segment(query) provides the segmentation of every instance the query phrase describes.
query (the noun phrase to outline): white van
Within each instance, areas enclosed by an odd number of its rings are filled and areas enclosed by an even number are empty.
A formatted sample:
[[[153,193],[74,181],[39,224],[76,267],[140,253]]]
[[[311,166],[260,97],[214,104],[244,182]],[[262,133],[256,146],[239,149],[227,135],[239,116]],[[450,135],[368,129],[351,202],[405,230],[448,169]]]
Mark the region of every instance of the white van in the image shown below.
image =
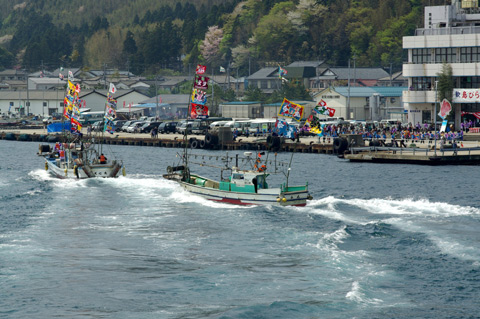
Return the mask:
[[[273,130],[275,126],[276,120],[277,119],[255,119],[251,121],[249,130],[251,134],[256,135],[258,131],[261,134],[267,133],[270,129]]]
[[[383,127],[392,127],[397,126],[398,122],[398,120],[390,119],[386,120],[388,119],[384,119],[382,120],[378,123],[383,125]]]
[[[233,131],[234,130],[236,129],[238,133],[238,135],[245,135],[246,130],[248,129],[250,133],[251,120],[242,120],[240,121],[235,121],[231,127]]]
[[[214,121],[216,122],[212,122],[209,126],[209,131],[212,132],[218,132],[220,127],[224,127],[227,122],[228,124],[228,121]]]

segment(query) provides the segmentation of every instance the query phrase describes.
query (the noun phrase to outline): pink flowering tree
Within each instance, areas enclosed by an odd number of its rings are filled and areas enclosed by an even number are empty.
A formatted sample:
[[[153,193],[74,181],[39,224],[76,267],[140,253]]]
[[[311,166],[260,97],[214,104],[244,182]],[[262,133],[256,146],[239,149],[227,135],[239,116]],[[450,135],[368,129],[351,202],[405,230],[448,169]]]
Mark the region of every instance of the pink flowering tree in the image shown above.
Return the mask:
[[[220,44],[223,38],[223,30],[217,26],[211,26],[206,33],[204,41],[200,45],[201,53],[206,62],[213,66],[212,68],[220,65],[221,63],[222,56],[220,48]]]

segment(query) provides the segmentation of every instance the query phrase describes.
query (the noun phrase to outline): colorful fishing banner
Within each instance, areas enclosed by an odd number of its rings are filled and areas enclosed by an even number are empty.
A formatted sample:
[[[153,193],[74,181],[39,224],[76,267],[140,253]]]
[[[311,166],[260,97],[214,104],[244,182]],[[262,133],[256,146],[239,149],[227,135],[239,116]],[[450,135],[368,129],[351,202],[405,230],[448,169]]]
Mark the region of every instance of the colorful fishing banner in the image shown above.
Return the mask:
[[[318,119],[312,113],[307,119],[305,123],[305,126],[309,128],[307,129],[311,132],[320,136],[323,136],[323,125],[319,123]]]
[[[329,117],[333,117],[335,114],[335,109],[328,107],[327,108],[327,104],[323,99],[315,106],[314,111],[315,115],[320,115],[318,114],[324,115],[328,115]]]
[[[114,84],[112,83],[110,83],[110,85],[109,92],[113,94],[117,93],[116,92],[116,88]]]
[[[289,125],[287,121],[283,119],[277,119],[275,123],[275,132],[280,136],[284,136],[288,138],[295,138],[295,134],[297,133],[297,130],[295,126],[291,125]]]
[[[108,94],[105,108],[104,121],[104,131],[109,132],[107,133],[113,134],[115,131],[114,121],[116,118],[116,116],[117,100],[114,99],[112,95],[116,90],[115,86],[111,83],[110,84],[110,89]]]
[[[206,92],[199,89],[193,89],[193,91],[191,97],[191,103],[194,103],[204,105],[206,104],[207,100]]]
[[[64,109],[63,114],[66,119],[70,120],[72,117],[73,109],[77,102],[79,91],[80,93],[80,87],[75,85],[70,81],[68,81],[67,84],[67,91],[64,100]]]
[[[208,116],[208,106],[199,104],[191,103],[191,105],[190,118],[194,119],[201,118],[207,118]]]
[[[280,107],[278,115],[281,116],[296,119],[294,120],[299,121],[301,120],[303,116],[304,108],[302,105],[296,104],[291,102],[285,98],[284,99]]]
[[[278,73],[279,78],[282,79],[285,74],[286,76],[288,72],[287,71],[287,70],[279,66]]]
[[[197,76],[195,77],[194,88],[198,89],[207,90],[208,88],[208,86],[209,78],[205,76]]]
[[[443,100],[440,105],[440,112],[437,114],[443,119],[445,119],[449,114],[452,109],[452,107],[450,103],[447,99],[443,99]]]
[[[79,121],[80,115],[80,111],[79,109],[81,105],[81,100],[78,99],[78,95],[80,91],[80,87],[79,84],[75,85],[70,81],[68,81],[68,86],[66,94],[64,100],[64,110],[63,114],[66,119],[70,121],[71,125],[71,132],[75,134],[80,134],[82,127],[81,123]]]
[[[445,120],[445,118],[442,122],[441,129],[440,127],[440,132],[445,132],[448,124],[448,120]]]
[[[197,65],[196,70],[196,74],[199,75],[204,74],[206,71],[206,66],[204,65],[199,65],[201,64]]]

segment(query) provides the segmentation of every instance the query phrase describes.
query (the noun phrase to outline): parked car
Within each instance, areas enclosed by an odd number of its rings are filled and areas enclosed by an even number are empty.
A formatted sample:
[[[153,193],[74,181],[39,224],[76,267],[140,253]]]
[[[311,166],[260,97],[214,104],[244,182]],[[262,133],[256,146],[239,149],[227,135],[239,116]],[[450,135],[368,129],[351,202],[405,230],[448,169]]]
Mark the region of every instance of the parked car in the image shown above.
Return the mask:
[[[113,120],[115,131],[117,132],[121,131],[122,126],[128,121],[125,120],[115,120],[114,122]]]
[[[162,134],[169,133],[174,133],[176,132],[177,122],[164,122],[160,124],[158,128],[158,133]]]
[[[163,122],[147,122],[149,121],[145,122],[144,123],[139,129],[140,133],[150,133],[152,129],[156,128]]]
[[[102,130],[103,130],[104,125],[104,121],[97,121],[92,124],[92,130],[96,132],[98,132]]]
[[[131,125],[127,127],[126,132],[131,133],[136,133],[140,132],[140,128],[146,123],[138,121],[131,124]]]
[[[127,128],[132,124],[139,121],[134,120],[131,120],[126,122],[125,122],[122,127],[121,130],[123,132],[127,132]]]
[[[53,118],[52,116],[48,116],[43,119],[43,124],[46,125],[53,123]]]
[[[178,124],[176,128],[178,133],[183,134],[191,134],[192,132],[192,122],[182,122],[179,127]]]

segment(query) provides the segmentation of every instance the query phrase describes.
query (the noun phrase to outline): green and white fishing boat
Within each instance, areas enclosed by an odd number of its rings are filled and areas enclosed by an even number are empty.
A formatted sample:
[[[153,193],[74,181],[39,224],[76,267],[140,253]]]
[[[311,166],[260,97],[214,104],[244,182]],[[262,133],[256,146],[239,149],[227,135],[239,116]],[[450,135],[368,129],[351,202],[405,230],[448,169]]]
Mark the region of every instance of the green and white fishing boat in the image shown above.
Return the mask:
[[[194,174],[190,171],[188,157],[198,157],[211,159],[218,156],[192,154],[183,156],[183,164],[176,166],[169,166],[166,173],[163,178],[177,182],[187,191],[213,201],[221,202],[239,205],[264,205],[287,206],[305,206],[308,200],[312,199],[308,190],[308,184],[299,186],[293,186],[288,184],[288,177],[290,170],[289,163],[276,162],[265,160],[261,161],[261,152],[255,159],[250,152],[245,152],[243,159],[238,156],[230,157],[227,155],[221,159],[227,164],[221,168],[221,176],[220,180],[216,180]],[[268,162],[275,166],[288,166],[285,183],[273,188],[268,184],[267,179],[269,175],[267,166]],[[241,169],[237,166],[239,161],[246,162],[251,165],[251,169]],[[229,171],[228,177],[223,178],[224,171]],[[235,161],[235,166],[230,167],[228,163]],[[203,166],[212,166],[204,163],[197,163]]]

